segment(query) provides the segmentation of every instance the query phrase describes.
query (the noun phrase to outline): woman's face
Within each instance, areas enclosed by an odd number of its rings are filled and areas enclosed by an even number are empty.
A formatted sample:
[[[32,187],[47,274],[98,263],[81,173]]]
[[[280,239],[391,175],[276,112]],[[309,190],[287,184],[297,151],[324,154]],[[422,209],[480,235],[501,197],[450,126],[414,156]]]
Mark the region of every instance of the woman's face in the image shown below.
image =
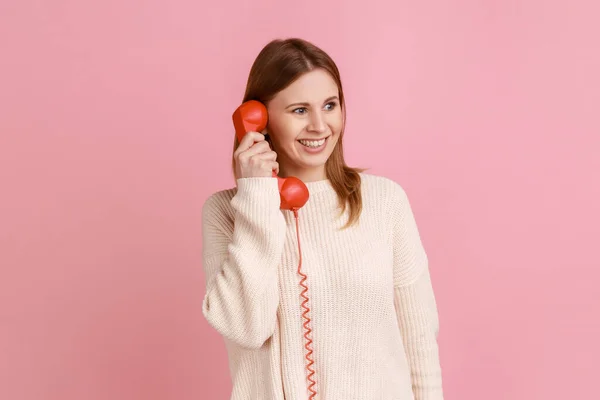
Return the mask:
[[[280,92],[267,105],[269,120],[267,130],[273,145],[273,149],[278,155],[280,170],[280,176],[295,176],[306,182],[325,179],[325,164],[337,144],[343,124],[343,116],[338,94],[338,89],[337,85],[329,73],[321,69],[316,69],[303,75],[289,86]]]

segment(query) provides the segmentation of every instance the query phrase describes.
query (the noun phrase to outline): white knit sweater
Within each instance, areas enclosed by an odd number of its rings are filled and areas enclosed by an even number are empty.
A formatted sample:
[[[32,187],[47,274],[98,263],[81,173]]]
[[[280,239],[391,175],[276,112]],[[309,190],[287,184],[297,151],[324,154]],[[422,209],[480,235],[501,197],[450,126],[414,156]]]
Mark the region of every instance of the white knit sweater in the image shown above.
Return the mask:
[[[299,230],[302,255],[302,270],[307,276],[311,332],[317,400],[443,400],[437,340],[438,326],[437,309],[428,269],[428,262],[408,199],[402,187],[388,178],[362,173],[363,209],[359,225],[341,231],[349,213],[340,218],[336,194],[328,180],[307,183],[311,198],[299,212]],[[220,191],[209,197],[203,206],[203,264],[206,280],[206,293],[203,304],[203,313],[208,322],[223,336],[228,354],[233,388],[230,400],[305,400],[309,398],[306,377],[300,278],[297,271],[299,259],[295,217],[291,211],[281,211],[276,178],[246,178],[237,180],[237,188]]]

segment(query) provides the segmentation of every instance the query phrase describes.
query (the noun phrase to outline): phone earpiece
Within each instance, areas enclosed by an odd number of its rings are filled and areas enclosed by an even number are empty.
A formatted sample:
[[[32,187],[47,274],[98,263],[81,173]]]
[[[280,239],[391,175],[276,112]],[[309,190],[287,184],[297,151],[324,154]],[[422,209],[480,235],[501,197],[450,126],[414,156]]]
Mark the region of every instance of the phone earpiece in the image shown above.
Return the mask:
[[[250,131],[261,132],[266,128],[268,120],[267,108],[260,102],[254,100],[250,100],[240,105],[233,113],[232,117],[235,130],[238,141],[241,141],[245,134]]]
[[[232,116],[237,139],[241,141],[245,134],[250,131],[261,132],[266,128],[268,120],[268,115],[266,107],[261,102],[254,100],[249,100],[238,107],[235,111]],[[308,201],[309,193],[305,184],[299,179],[295,177],[281,178],[274,171],[272,176],[278,178],[278,183],[281,201],[281,209],[288,210],[298,210]]]

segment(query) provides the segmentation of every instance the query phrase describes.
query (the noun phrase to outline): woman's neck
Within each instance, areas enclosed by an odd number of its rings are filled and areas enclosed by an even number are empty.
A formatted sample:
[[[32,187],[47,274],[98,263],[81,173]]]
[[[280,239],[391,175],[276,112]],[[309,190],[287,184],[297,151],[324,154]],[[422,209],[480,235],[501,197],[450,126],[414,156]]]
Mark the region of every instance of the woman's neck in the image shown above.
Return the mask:
[[[281,166],[279,176],[284,178],[289,176],[293,176],[297,178],[306,183],[311,182],[317,182],[327,180],[327,177],[324,166],[312,169],[281,169]]]

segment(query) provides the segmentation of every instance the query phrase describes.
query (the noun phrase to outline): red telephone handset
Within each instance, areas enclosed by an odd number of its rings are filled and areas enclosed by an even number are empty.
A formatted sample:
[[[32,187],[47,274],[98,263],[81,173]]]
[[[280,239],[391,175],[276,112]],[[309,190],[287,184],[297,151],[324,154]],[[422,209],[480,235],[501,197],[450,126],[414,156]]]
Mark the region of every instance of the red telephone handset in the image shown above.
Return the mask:
[[[299,179],[295,177],[280,178],[273,170],[273,177],[278,178],[278,183],[281,202],[280,209],[293,211],[295,217],[299,256],[298,273],[301,277],[300,285],[303,289],[301,293],[303,300],[301,306],[304,312],[302,312],[306,353],[305,357],[307,361],[306,367],[307,373],[308,389],[310,393],[309,399],[313,400],[316,395],[314,387],[316,383],[312,376],[316,373],[312,367],[314,361],[311,356],[313,355],[310,323],[311,321],[309,315],[310,309],[308,306],[309,299],[307,294],[308,290],[306,283],[307,277],[301,270],[302,262],[302,255],[300,241],[298,218],[298,210],[305,205],[309,197],[308,187]],[[238,142],[241,141],[245,134],[250,131],[260,132],[265,129],[268,121],[268,115],[266,107],[260,102],[255,100],[249,100],[238,107],[235,111],[232,116]]]
[[[260,102],[255,100],[249,100],[238,107],[233,114],[232,117],[238,141],[241,141],[245,134],[250,131],[260,132],[265,129],[268,121],[268,116],[266,107]],[[299,179],[295,177],[282,178],[277,176],[274,170],[272,175],[277,178],[278,182],[281,201],[281,209],[290,210],[296,210],[301,208],[308,201],[309,193],[305,184]]]

